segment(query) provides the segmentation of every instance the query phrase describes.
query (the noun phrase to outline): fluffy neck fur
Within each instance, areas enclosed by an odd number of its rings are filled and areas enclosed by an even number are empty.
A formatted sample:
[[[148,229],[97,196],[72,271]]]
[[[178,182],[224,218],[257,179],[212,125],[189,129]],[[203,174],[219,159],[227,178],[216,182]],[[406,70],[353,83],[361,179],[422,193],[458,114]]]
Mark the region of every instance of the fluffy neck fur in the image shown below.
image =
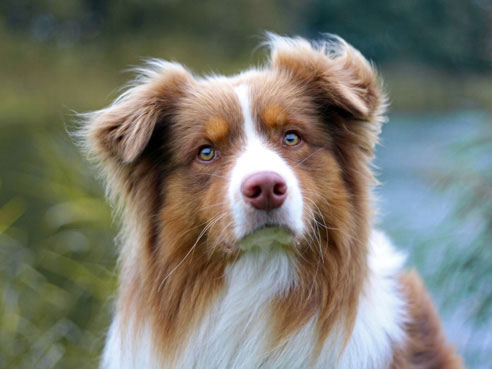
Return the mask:
[[[356,309],[356,316],[348,340],[345,339],[346,322],[342,319],[336,320],[317,353],[318,315],[313,316],[302,326],[283,340],[271,340],[272,325],[275,321],[275,304],[270,304],[274,299],[284,297],[297,284],[295,258],[282,250],[274,250],[267,252],[251,252],[244,255],[226,268],[221,291],[210,306],[206,314],[197,322],[187,338],[182,338],[179,353],[175,358],[166,357],[153,343],[156,331],[161,327],[153,325],[152,320],[130,314],[124,318],[120,309],[111,328],[102,368],[153,368],[278,368],[297,369],[306,368],[306,363],[311,363],[311,368],[343,368],[364,369],[388,367],[393,357],[393,348],[403,342],[404,303],[397,286],[397,276],[403,261],[401,256],[396,253],[383,235],[373,230],[370,243],[369,271],[363,285]],[[135,325],[137,319],[140,323]]]

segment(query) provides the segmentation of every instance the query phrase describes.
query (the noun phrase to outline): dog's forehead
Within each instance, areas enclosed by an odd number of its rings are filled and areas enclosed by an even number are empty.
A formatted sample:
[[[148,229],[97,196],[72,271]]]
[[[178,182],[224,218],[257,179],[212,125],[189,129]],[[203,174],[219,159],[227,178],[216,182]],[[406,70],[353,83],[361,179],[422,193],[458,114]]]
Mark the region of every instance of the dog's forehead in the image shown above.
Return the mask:
[[[184,123],[188,123],[193,126],[204,126],[213,121],[217,122],[219,120],[223,121],[228,124],[237,124],[241,119],[241,108],[236,94],[235,93],[233,84],[224,78],[212,78],[214,79],[202,80],[189,87],[186,93],[178,105],[178,120]]]
[[[289,76],[275,71],[270,71],[252,77],[248,82],[248,87],[251,104],[251,110],[253,118],[257,124],[270,128],[274,128],[281,127],[295,121],[303,120],[314,112],[312,102],[304,86],[293,79]]]
[[[188,92],[179,104],[177,120],[180,124],[182,129],[201,127],[204,132],[221,136],[232,133],[241,127],[244,122],[243,109],[244,101],[239,101],[246,97],[238,94],[239,86],[246,91],[249,109],[255,125],[262,124],[273,126],[283,124],[289,116],[308,111],[309,101],[302,87],[282,75],[270,70],[258,71],[254,70],[231,77],[216,76],[200,80],[189,88]]]

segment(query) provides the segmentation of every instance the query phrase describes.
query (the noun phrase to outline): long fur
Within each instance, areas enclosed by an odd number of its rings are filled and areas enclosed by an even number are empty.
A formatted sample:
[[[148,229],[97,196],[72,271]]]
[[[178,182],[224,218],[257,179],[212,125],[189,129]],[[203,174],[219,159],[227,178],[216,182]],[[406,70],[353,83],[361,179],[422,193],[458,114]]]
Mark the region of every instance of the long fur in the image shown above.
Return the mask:
[[[120,285],[115,317],[110,329],[101,368],[356,368],[462,368],[462,364],[442,335],[438,317],[417,276],[402,271],[403,259],[373,226],[371,191],[376,182],[370,167],[384,116],[386,99],[373,67],[358,51],[336,36],[312,44],[301,38],[288,38],[269,34],[270,57],[264,66],[232,77],[212,76],[199,79],[178,64],[155,60],[140,70],[137,79],[110,107],[85,115],[80,133],[87,153],[99,164],[107,185],[109,198],[121,209],[123,222],[120,237]],[[282,206],[268,212],[251,207],[243,198],[240,185],[252,174],[272,170],[284,179],[289,192]],[[259,228],[274,224],[291,230],[294,241],[291,248],[239,250],[240,239]],[[209,163],[199,159],[198,154],[206,144],[218,153]],[[281,142],[288,131],[300,136],[300,144],[290,148]]]

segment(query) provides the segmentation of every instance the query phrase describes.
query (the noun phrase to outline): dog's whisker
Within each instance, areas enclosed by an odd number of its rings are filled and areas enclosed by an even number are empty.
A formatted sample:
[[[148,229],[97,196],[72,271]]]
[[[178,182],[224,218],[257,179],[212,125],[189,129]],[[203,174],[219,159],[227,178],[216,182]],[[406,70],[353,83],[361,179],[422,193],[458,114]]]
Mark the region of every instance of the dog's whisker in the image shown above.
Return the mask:
[[[212,177],[222,178],[227,180],[230,179],[226,176],[221,175],[213,173],[205,173],[205,175]]]
[[[223,206],[227,205],[227,202],[225,201],[221,202],[219,202],[214,204],[208,205],[201,207],[201,210],[212,208],[216,207]]]
[[[298,167],[311,157],[318,152],[324,148],[319,148],[317,149],[310,154],[299,162],[294,165],[293,167],[296,168]]]
[[[220,219],[226,215],[227,214],[223,214],[219,216],[218,216],[208,223],[206,227],[202,230],[197,239],[189,250],[182,259],[166,276],[161,282],[159,286],[159,290],[161,290],[167,280],[184,262],[187,258],[193,251],[200,240],[207,231],[210,228],[217,223]]]
[[[329,236],[326,225],[324,223],[325,222],[324,217],[321,211],[317,205],[313,200],[306,196],[305,199],[314,205],[318,214],[320,215],[323,223],[321,223],[316,219],[316,214],[313,210],[309,210],[311,220],[310,225],[313,233],[316,237],[319,250],[319,253],[323,263],[324,263],[324,259],[322,247],[322,243],[320,231],[319,227],[321,226],[325,228],[326,240],[328,244]],[[313,228],[316,227],[316,229]]]

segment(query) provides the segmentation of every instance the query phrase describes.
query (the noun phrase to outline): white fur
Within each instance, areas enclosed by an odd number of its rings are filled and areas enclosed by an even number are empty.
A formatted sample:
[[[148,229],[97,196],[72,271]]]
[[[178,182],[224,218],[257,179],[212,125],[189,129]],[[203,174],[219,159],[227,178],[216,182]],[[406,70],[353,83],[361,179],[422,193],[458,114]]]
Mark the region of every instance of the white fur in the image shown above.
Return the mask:
[[[198,328],[193,331],[176,363],[172,364],[160,361],[154,353],[152,345],[152,327],[144,325],[139,332],[133,332],[131,322],[122,323],[117,315],[110,329],[101,367],[105,369],[165,369],[169,368],[196,369],[307,369],[383,369],[389,367],[394,346],[402,342],[404,335],[402,325],[405,319],[405,302],[399,288],[397,278],[403,263],[403,257],[394,250],[385,235],[373,230],[370,241],[369,274],[361,296],[353,332],[345,348],[342,333],[343,321],[338,323],[328,337],[316,362],[312,358],[316,342],[316,317],[278,347],[269,347],[269,335],[274,312],[270,310],[270,301],[280,294],[285,293],[296,285],[296,273],[295,260],[283,249],[254,250],[244,254],[226,270],[224,290],[218,300],[203,318]],[[299,185],[294,173],[280,155],[267,145],[257,133],[250,111],[250,105],[247,85],[241,85],[235,89],[242,107],[246,140],[245,149],[239,156],[231,173],[228,194],[234,218],[236,236],[240,238],[264,223],[276,223],[285,225],[300,235],[303,231],[302,213],[303,203]],[[282,207],[269,214],[255,209],[244,202],[239,188],[246,177],[263,170],[275,171],[285,179],[288,187],[288,196]],[[123,337],[121,323],[128,327],[128,333]]]
[[[283,250],[256,250],[245,254],[234,264],[227,269],[225,289],[217,302],[203,319],[198,329],[194,331],[176,365],[161,363],[151,354],[151,329],[147,328],[142,330],[135,341],[129,342],[132,332],[122,337],[118,318],[113,324],[108,337],[102,368],[107,369],[165,369],[169,368],[198,369],[257,369],[261,368],[276,369],[336,369],[388,369],[392,356],[392,345],[398,345],[404,338],[402,327],[405,317],[405,302],[400,292],[397,280],[404,258],[394,250],[386,237],[374,230],[370,240],[369,275],[360,300],[355,325],[350,339],[344,351],[341,332],[336,329],[330,334],[324,345],[319,359],[313,363],[311,357],[315,344],[315,317],[279,347],[268,350],[268,335],[273,312],[269,310],[269,302],[276,296],[285,292],[296,283],[294,260]]]
[[[248,85],[243,84],[235,88],[241,107],[244,121],[244,132],[246,136],[246,143],[243,151],[239,156],[230,175],[228,194],[234,220],[234,227],[235,235],[239,240],[255,229],[266,224],[276,224],[285,226],[292,230],[297,236],[301,236],[304,229],[302,218],[303,212],[303,200],[298,181],[293,171],[281,156],[269,147],[263,138],[258,135],[250,110],[250,103]],[[264,171],[272,171],[278,173],[287,183],[287,198],[281,207],[268,212],[256,209],[244,201],[240,189],[243,182],[249,175]]]
[[[119,316],[117,314],[110,327],[100,367],[102,369],[156,369],[161,368],[153,353],[152,338],[151,331],[148,326],[144,326],[138,335],[133,329],[133,322],[128,322],[122,323]],[[125,334],[121,331],[124,326]]]
[[[397,279],[405,260],[404,256],[396,251],[383,233],[373,229],[370,240],[369,267],[370,271],[360,302],[353,333],[345,351],[339,362],[339,368],[367,369],[374,368],[388,368],[391,362],[394,347],[402,343],[405,337],[403,325],[406,319],[405,300]]]

